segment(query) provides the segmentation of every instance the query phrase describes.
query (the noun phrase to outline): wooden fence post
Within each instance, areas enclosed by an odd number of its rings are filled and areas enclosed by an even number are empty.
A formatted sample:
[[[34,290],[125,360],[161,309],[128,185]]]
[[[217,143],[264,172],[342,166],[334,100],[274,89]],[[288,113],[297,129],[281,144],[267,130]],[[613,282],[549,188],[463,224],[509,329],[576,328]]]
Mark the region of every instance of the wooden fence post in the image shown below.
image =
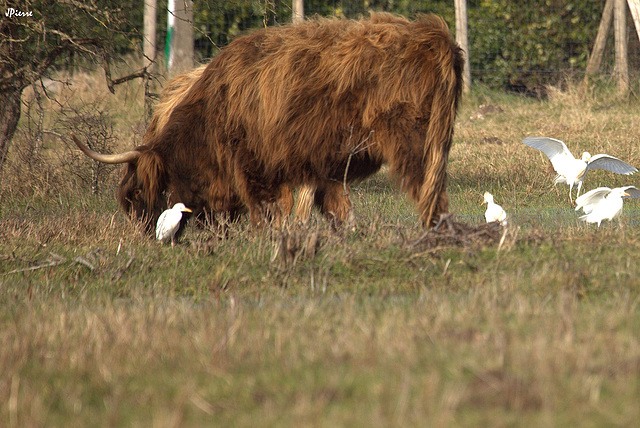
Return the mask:
[[[615,46],[615,67],[617,79],[618,91],[619,95],[624,96],[628,95],[629,89],[628,59],[626,15],[627,0],[615,0],[614,9],[614,24]]]
[[[157,11],[157,0],[145,0],[144,5],[144,28],[143,49],[144,57],[143,66],[149,66],[149,71],[151,71],[151,64],[156,60],[156,23],[157,21],[156,17]]]
[[[190,70],[194,67],[194,57],[193,18],[193,4],[192,0],[168,0],[168,20],[166,56],[168,72],[169,76],[174,76]]]
[[[468,40],[467,29],[468,31],[467,8],[466,0],[455,0],[456,31],[456,40],[459,46],[464,50],[464,55],[463,88],[464,92],[469,92],[471,83],[470,66]]]
[[[613,10],[614,0],[606,0],[606,1],[596,38],[592,51],[587,63],[585,73],[585,83],[587,80],[589,75],[595,74],[600,68],[606,44],[607,35],[611,26],[613,15]]]
[[[295,25],[304,21],[304,1],[302,0],[293,0],[292,3],[292,21]]]
[[[636,31],[640,39],[640,0],[628,0],[628,5],[635,25]]]
[[[153,72],[156,58],[156,36],[157,14],[157,0],[145,0],[144,5],[144,17],[143,24],[144,28],[143,47],[143,51],[144,57],[143,62],[143,66],[147,67],[147,73]],[[151,118],[152,114],[151,95],[151,83],[150,75],[146,74],[143,80],[144,90],[144,99],[145,117],[148,122]]]

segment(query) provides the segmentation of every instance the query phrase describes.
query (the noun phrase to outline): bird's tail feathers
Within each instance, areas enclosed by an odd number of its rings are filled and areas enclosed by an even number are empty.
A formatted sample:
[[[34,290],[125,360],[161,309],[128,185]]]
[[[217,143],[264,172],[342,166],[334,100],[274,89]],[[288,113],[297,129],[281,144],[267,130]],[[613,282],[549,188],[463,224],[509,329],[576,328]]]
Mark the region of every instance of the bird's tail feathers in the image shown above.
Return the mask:
[[[554,185],[556,185],[559,183],[567,183],[566,177],[563,176],[563,175],[557,174],[554,180]]]

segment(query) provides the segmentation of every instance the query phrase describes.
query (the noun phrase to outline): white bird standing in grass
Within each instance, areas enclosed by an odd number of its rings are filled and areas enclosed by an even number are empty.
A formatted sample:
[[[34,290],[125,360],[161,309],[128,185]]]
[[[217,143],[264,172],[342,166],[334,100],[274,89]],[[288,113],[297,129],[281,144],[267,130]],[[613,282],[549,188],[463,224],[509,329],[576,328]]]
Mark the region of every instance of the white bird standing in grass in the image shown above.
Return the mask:
[[[627,186],[613,189],[606,187],[600,187],[592,190],[577,198],[576,201],[577,204],[576,211],[582,208],[585,214],[578,218],[589,223],[598,223],[598,228],[603,220],[612,220],[616,218],[621,214],[623,207],[623,198],[640,198],[640,190],[633,186]]]
[[[175,245],[175,236],[179,229],[181,220],[184,212],[190,213],[192,210],[188,208],[182,203],[177,203],[170,209],[165,210],[158,219],[156,230],[156,238],[161,241],[166,241],[170,239],[172,247]]]
[[[488,192],[484,192],[484,200],[483,204],[487,203],[487,208],[485,214],[485,218],[487,223],[498,221],[503,226],[507,226],[507,215],[504,209],[499,205],[494,202],[493,195]]]
[[[588,152],[584,152],[581,159],[576,159],[568,149],[564,142],[556,139],[545,137],[528,137],[523,140],[523,144],[541,151],[549,158],[557,175],[554,181],[554,185],[558,183],[566,183],[569,187],[569,194],[570,200],[572,203],[571,194],[572,189],[576,184],[578,188],[576,197],[579,196],[583,181],[587,173],[591,169],[604,169],[615,173],[627,175],[637,172],[637,169],[631,165],[615,157],[605,154],[599,154],[592,156]]]

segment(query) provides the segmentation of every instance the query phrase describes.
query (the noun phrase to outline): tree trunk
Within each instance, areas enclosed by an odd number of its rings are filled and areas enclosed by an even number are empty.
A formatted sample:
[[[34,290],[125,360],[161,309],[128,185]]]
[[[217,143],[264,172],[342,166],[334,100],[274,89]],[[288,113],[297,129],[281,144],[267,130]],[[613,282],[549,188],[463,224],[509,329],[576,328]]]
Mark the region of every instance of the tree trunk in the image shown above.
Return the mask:
[[[626,15],[627,2],[624,0],[616,0],[614,4],[614,25],[615,47],[615,67],[618,83],[618,93],[620,96],[627,97],[629,90],[628,54],[627,34]]]
[[[0,93],[0,173],[1,173],[9,148],[10,144],[17,127],[21,112],[21,90],[11,90],[11,91]]]
[[[292,22],[295,24],[302,23],[304,20],[304,0],[293,0],[292,3]]]
[[[455,34],[457,42],[464,52],[463,88],[464,93],[468,93],[470,90],[471,81],[470,66],[470,60],[468,38],[468,23],[467,4],[467,0],[455,0],[455,13],[456,21]]]
[[[169,2],[168,33],[169,50],[168,55],[168,70],[169,76],[176,76],[194,68],[193,55],[193,46],[194,42],[193,33],[193,1],[174,0]]]

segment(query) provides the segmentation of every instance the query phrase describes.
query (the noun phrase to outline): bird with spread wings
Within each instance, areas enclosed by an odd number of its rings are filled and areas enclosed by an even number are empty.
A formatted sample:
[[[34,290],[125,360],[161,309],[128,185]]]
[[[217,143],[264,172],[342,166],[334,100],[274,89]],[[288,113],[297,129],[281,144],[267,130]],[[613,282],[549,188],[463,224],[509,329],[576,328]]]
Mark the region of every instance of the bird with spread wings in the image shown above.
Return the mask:
[[[578,189],[576,197],[580,196],[580,191],[585,177],[588,171],[592,169],[604,169],[615,173],[627,175],[637,172],[637,169],[628,163],[617,158],[606,154],[598,154],[593,156],[587,152],[583,153],[581,159],[576,159],[568,149],[565,143],[556,139],[545,137],[527,137],[522,142],[526,145],[541,151],[549,158],[557,175],[554,181],[554,185],[560,183],[566,183],[569,187],[569,197],[572,202],[571,194],[572,188],[577,185]]]

